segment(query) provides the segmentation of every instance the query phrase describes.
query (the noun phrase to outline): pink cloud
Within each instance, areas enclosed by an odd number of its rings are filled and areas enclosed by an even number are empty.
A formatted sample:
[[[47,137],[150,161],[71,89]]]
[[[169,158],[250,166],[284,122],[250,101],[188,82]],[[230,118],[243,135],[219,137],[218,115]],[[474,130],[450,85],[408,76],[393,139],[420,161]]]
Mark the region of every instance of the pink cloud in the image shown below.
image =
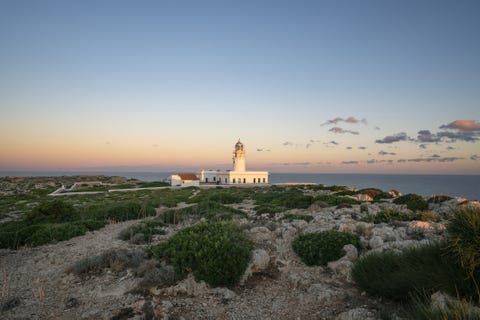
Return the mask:
[[[448,124],[440,126],[441,129],[454,129],[462,131],[480,131],[480,122],[473,120],[456,120]]]

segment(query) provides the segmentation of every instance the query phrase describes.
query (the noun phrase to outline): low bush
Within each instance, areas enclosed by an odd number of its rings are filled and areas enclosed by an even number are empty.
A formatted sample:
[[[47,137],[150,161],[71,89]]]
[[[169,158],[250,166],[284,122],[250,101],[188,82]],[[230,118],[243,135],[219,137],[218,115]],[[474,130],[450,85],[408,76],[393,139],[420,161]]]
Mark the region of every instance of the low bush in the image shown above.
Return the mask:
[[[413,211],[420,211],[427,210],[428,208],[428,204],[423,197],[415,194],[407,194],[402,196],[401,196],[393,200],[393,203],[398,204],[406,204],[408,209],[412,210]]]
[[[316,197],[315,196],[315,201],[321,201],[326,203],[331,206],[335,206],[346,203],[347,204],[356,204],[360,203],[356,200],[348,197],[332,195],[320,195]]]
[[[313,197],[308,195],[304,195],[302,190],[295,188],[276,187],[272,187],[267,190],[262,192],[258,192],[253,195],[256,205],[260,207],[263,206],[270,206],[270,208],[285,208],[285,210],[292,209],[306,209],[311,205],[313,201]]]
[[[55,199],[55,200],[43,203],[35,207],[32,211],[28,213],[24,216],[24,220],[31,223],[52,222],[63,222],[72,220],[74,217],[76,212],[74,208],[71,204],[65,202],[60,199]]]
[[[234,224],[226,222],[216,222],[214,223],[205,222],[183,229],[176,234],[167,242],[151,248],[151,252],[158,258],[165,258],[170,260],[174,267],[177,274],[185,276],[191,271],[197,280],[203,280],[212,286],[226,286],[231,287],[237,284],[246,269],[251,258],[253,246],[250,240],[246,237],[245,233]]]
[[[114,205],[105,209],[101,209],[98,215],[102,217],[105,220],[109,220],[118,222],[123,221],[145,218],[149,216],[153,216],[156,215],[156,210],[152,207],[140,204],[140,203],[131,201],[133,202],[127,202]]]
[[[151,242],[153,235],[165,234],[165,230],[162,228],[166,225],[159,221],[151,220],[147,220],[131,226],[121,231],[119,235],[120,240],[129,241],[134,244],[140,244],[147,243]]]
[[[110,269],[111,271],[119,273],[124,271],[129,268],[135,268],[141,265],[147,256],[143,250],[112,249],[100,254],[82,259],[70,266],[67,270],[68,273],[72,273],[77,275],[98,274],[102,273],[104,269]]]
[[[440,203],[451,200],[454,198],[446,195],[436,195],[431,197],[426,201],[429,203]]]
[[[410,318],[420,320],[442,319],[443,320],[478,320],[480,317],[480,311],[468,299],[450,300],[448,298],[443,306],[433,305],[428,297],[420,297],[414,296],[414,305]]]
[[[328,262],[337,260],[346,254],[342,247],[347,244],[352,244],[359,248],[359,237],[349,233],[331,230],[317,233],[302,234],[293,241],[293,249],[300,257],[305,264],[310,265],[326,265]]]
[[[259,205],[254,207],[256,214],[266,214],[264,213],[272,214],[285,211],[287,210],[287,208],[279,206],[267,205]]]
[[[395,221],[408,221],[417,220],[419,216],[419,215],[416,214],[411,212],[404,212],[400,211],[390,208],[387,209],[379,212],[375,215],[373,215],[373,221],[375,224],[382,223],[389,223]]]
[[[476,282],[480,280],[480,208],[471,206],[458,208],[454,211],[447,228],[448,235],[447,237],[449,253],[456,257],[460,262],[462,266],[469,273],[471,277],[476,278]],[[476,284],[480,286],[480,281]]]
[[[224,206],[219,203],[211,201],[202,201],[197,204],[180,209],[174,209],[165,211],[162,215],[161,218],[164,223],[171,224],[175,224],[179,223],[183,221],[189,217],[203,217],[211,221],[216,221],[231,220],[234,215],[246,216],[245,212],[230,207]]]
[[[436,243],[417,247],[408,248],[401,252],[388,251],[372,253],[357,260],[352,269],[352,277],[359,286],[368,293],[396,300],[408,300],[410,295],[419,292],[431,293],[440,290],[456,296],[457,294],[469,296],[475,293],[475,286],[466,276],[465,272],[452,257],[445,254],[445,245]]]
[[[303,220],[307,222],[309,222],[313,220],[313,216],[309,215],[295,214],[287,214],[281,219],[284,220],[290,221],[297,220]]]

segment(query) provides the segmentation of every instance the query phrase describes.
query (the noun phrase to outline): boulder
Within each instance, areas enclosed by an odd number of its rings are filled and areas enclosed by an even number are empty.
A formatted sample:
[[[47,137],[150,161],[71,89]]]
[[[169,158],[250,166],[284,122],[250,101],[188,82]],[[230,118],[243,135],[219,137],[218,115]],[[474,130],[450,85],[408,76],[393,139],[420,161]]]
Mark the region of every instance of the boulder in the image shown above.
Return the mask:
[[[361,320],[359,319],[366,320],[374,320],[376,319],[375,314],[371,311],[367,309],[363,308],[356,308],[341,313],[334,319],[339,320]]]
[[[208,287],[204,281],[196,282],[193,275],[189,274],[187,278],[183,280],[176,285],[165,289],[165,294],[172,296],[182,295],[198,297],[199,296],[204,296],[208,291]]]
[[[379,236],[374,236],[369,240],[369,244],[370,248],[375,249],[382,247],[384,243],[383,239]]]
[[[254,227],[249,230],[249,233],[251,237],[254,242],[261,242],[267,240],[271,240],[272,238],[272,233],[268,228],[264,227]]]
[[[330,287],[327,285],[320,283],[316,283],[318,284],[313,284],[309,287],[308,292],[308,293],[316,302],[323,303],[329,303],[334,301],[332,300],[340,299],[344,297],[345,293],[343,292]]]

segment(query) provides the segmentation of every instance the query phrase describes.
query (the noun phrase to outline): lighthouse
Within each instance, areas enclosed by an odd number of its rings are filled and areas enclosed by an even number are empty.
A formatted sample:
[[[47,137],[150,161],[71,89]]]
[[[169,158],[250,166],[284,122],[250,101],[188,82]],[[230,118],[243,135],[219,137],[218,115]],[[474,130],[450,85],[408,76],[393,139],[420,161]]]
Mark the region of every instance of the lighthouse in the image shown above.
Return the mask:
[[[233,170],[201,170],[198,175],[201,184],[206,184],[229,185],[235,184],[268,185],[269,173],[266,171],[246,171],[245,149],[243,144],[240,140],[235,144],[233,154]]]
[[[246,172],[245,155],[244,146],[242,142],[241,144],[240,139],[239,139],[237,143],[235,145],[235,149],[233,153],[233,171],[238,172]]]

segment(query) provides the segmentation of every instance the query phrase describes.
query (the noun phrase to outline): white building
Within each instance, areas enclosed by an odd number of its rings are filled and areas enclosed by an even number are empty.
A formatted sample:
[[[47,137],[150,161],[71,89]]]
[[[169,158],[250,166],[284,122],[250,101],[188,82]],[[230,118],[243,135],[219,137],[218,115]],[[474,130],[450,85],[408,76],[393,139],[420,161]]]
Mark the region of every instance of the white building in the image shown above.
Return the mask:
[[[223,184],[268,184],[269,173],[265,171],[246,171],[245,154],[244,145],[239,141],[235,145],[235,149],[233,155],[233,171],[227,170],[228,171],[216,170],[202,170],[199,174],[200,183]]]
[[[199,186],[199,181],[198,176],[192,173],[183,173],[181,174],[175,174],[170,176],[170,182],[171,186],[180,186],[184,187],[191,186]]]

